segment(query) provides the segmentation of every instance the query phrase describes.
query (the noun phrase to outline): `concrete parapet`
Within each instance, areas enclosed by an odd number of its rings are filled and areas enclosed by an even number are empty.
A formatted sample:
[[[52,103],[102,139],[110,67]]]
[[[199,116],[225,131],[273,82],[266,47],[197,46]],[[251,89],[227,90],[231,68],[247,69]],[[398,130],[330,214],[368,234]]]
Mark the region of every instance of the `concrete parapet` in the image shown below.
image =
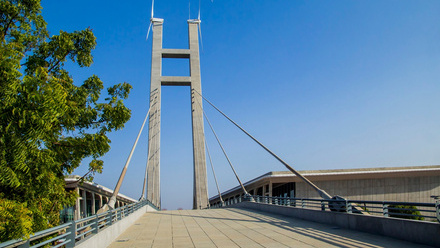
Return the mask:
[[[158,211],[156,209],[149,205],[144,206],[146,207],[146,212],[153,212]]]
[[[415,220],[401,219],[367,215],[341,213],[335,212],[296,208],[292,207],[267,204],[251,202],[241,202],[230,207],[234,208],[246,208],[298,218],[315,222],[335,225],[344,228],[386,236],[398,239],[432,246],[436,247],[440,247],[440,223]]]
[[[96,247],[96,248],[109,246],[113,241],[129,227],[138,219],[142,216],[148,211],[157,211],[149,205],[146,205],[128,216],[116,222],[104,229],[99,231],[97,234],[93,235],[81,242],[77,243],[75,247],[84,248]]]

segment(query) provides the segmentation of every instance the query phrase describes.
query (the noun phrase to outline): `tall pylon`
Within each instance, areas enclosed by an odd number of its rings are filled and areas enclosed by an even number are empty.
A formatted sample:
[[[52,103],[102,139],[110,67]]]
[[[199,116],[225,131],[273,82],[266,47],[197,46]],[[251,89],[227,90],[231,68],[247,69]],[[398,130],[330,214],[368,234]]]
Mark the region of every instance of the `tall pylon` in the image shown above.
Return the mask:
[[[201,20],[188,20],[189,49],[162,49],[163,19],[154,18],[152,22],[153,30],[151,73],[150,102],[149,137],[149,147],[147,176],[147,199],[157,206],[161,207],[160,190],[160,131],[161,109],[161,86],[190,86],[191,90],[192,129],[193,143],[194,190],[193,193],[193,209],[206,209],[209,205],[207,187],[207,180],[205,150],[205,143],[202,102],[201,96],[194,91],[202,93],[201,84],[200,62],[199,51],[198,26]],[[190,65],[190,77],[178,76],[162,76],[162,58],[189,59]]]

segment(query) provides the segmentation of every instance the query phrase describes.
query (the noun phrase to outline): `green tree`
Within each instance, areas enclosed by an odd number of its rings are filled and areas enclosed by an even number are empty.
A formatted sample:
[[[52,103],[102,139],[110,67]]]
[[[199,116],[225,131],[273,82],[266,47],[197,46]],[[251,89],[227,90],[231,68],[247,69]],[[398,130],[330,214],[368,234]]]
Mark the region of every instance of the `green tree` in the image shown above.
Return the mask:
[[[103,161],[98,159],[110,150],[110,139],[106,136],[109,132],[123,128],[130,117],[130,110],[124,105],[122,100],[128,97],[131,86],[125,83],[115,85],[107,89],[108,96],[104,101],[99,101],[103,83],[97,76],[93,75],[80,84],[74,83],[72,78],[64,67],[65,62],[71,61],[82,67],[89,67],[93,61],[91,53],[96,44],[95,37],[90,29],[70,33],[61,31],[58,35],[49,36],[46,24],[41,14],[40,0],[0,0],[0,180],[0,241],[27,236],[32,233],[59,224],[59,212],[65,206],[74,204],[76,193],[64,191],[64,175],[72,173],[80,164],[84,158],[91,158],[89,165],[89,177],[102,171]]]

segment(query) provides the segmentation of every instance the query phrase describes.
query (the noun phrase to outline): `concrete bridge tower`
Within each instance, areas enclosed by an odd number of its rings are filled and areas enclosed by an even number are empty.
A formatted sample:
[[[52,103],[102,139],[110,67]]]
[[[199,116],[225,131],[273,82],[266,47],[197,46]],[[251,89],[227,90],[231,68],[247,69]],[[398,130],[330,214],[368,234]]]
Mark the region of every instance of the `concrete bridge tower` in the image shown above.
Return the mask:
[[[201,84],[198,33],[198,26],[201,20],[188,20],[189,40],[189,49],[166,49],[162,48],[162,39],[163,19],[152,18],[153,26],[153,40],[152,51],[151,74],[150,104],[149,135],[148,167],[147,172],[148,176],[147,181],[147,199],[160,208],[161,203],[160,194],[160,130],[161,108],[161,86],[191,86],[191,94],[192,126],[193,146],[194,181],[193,202],[193,209],[203,209],[208,207],[207,178],[206,170],[205,147],[202,101],[201,97],[197,92],[202,93]],[[190,77],[174,76],[162,76],[162,58],[189,59],[190,63]]]

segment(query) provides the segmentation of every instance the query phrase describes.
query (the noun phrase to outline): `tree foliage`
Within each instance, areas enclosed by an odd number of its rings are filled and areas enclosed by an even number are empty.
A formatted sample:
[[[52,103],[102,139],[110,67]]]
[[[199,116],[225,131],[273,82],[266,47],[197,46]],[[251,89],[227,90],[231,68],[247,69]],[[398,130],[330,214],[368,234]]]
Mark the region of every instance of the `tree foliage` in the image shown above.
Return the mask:
[[[49,36],[44,19],[42,19],[40,0],[0,0],[0,186],[0,241],[22,237],[34,232],[59,224],[59,212],[65,206],[74,204],[76,193],[64,191],[64,175],[71,173],[78,167],[84,158],[91,158],[89,165],[90,175],[102,171],[103,161],[98,159],[110,150],[110,139],[106,136],[109,132],[121,129],[130,117],[130,110],[122,103],[128,96],[131,86],[126,83],[117,84],[107,89],[108,97],[100,101],[103,82],[94,74],[80,84],[74,83],[64,64],[69,61],[81,67],[89,67],[93,61],[91,51],[96,47],[96,40],[91,29],[87,29],[70,33],[62,31],[57,35]],[[14,230],[10,229],[14,221],[15,225]]]
[[[23,233],[30,233],[32,230],[32,221],[31,214],[30,210],[26,208],[26,203],[20,203],[6,199],[5,200],[3,195],[0,199],[0,240],[6,240],[10,237],[19,237],[23,235]]]
[[[420,211],[418,210],[416,206],[404,205],[390,205],[388,206],[389,210],[389,217],[400,218],[409,219],[420,220],[424,220],[424,219],[421,215]]]

